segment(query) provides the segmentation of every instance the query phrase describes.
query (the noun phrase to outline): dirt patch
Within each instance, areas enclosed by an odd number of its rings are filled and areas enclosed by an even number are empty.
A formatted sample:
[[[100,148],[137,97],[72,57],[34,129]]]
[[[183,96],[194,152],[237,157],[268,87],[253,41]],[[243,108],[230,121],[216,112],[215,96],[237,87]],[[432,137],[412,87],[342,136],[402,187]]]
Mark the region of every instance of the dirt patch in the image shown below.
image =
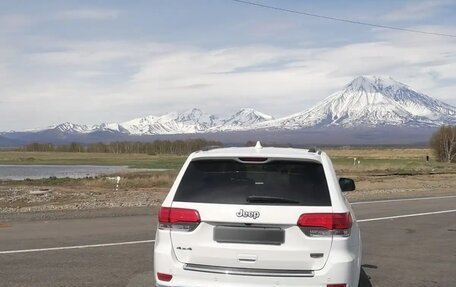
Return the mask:
[[[78,186],[29,186],[14,186],[10,187],[0,186],[0,213],[15,213],[58,210],[81,210],[126,207],[146,207],[160,205],[170,188],[168,187],[134,188],[120,188],[117,192],[113,189],[95,185],[89,186],[82,184]],[[351,201],[403,198],[410,197],[425,196],[456,195],[456,177],[453,173],[427,175],[362,175],[354,176],[357,187],[356,191],[346,193],[347,198]],[[32,192],[39,190],[47,192]]]
[[[409,197],[422,196],[428,196],[451,195],[456,194],[456,174],[428,174],[426,175],[406,175],[358,176],[354,177],[356,183],[357,189],[356,191],[347,193],[347,198],[352,201],[363,200],[388,199]]]
[[[142,207],[159,205],[163,200],[168,192],[168,188],[145,188],[130,190],[120,189],[117,191],[110,189],[90,189],[62,187],[48,187],[49,191],[44,194],[34,194],[30,192],[36,189],[29,187],[15,187],[13,188],[0,188],[0,213],[32,212],[54,210],[74,210],[93,209],[117,207]]]

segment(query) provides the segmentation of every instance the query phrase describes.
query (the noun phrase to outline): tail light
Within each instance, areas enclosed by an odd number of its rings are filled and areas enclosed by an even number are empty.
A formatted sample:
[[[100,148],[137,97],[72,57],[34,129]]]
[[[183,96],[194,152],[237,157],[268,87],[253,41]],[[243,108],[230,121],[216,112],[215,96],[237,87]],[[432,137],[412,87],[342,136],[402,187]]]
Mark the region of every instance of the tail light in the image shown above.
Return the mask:
[[[346,237],[350,236],[350,233],[352,224],[352,220],[351,216],[349,212],[345,213],[316,213],[302,214],[298,221],[298,225],[304,232],[308,236],[314,237],[329,236],[333,235]]]
[[[159,229],[165,230],[182,231],[193,231],[199,225],[200,221],[200,216],[197,210],[178,208],[174,208],[162,207],[159,212],[158,216],[159,222]]]
[[[172,280],[173,276],[170,274],[161,273],[157,273],[157,278],[161,281],[163,281],[168,282]]]
[[[327,287],[347,287],[347,284],[343,283],[345,284],[327,284]]]

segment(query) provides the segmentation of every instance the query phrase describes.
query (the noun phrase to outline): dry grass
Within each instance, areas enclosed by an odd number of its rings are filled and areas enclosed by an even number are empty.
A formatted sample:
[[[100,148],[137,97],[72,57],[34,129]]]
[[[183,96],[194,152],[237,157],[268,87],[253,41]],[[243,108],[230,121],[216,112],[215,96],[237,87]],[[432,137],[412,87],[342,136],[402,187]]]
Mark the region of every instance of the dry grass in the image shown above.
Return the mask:
[[[24,209],[28,211],[55,208],[94,208],[116,206],[134,206],[153,205],[159,203],[164,197],[172,184],[185,157],[171,156],[153,156],[142,154],[122,155],[78,153],[34,153],[6,152],[2,151],[0,155],[0,164],[84,164],[107,165],[126,165],[138,167],[165,168],[172,168],[166,171],[137,172],[120,174],[121,178],[119,192],[112,192],[115,188],[115,182],[104,176],[83,179],[53,178],[37,180],[11,181],[0,181],[0,208],[10,212],[33,207],[33,209]],[[432,157],[428,163],[425,159],[426,155],[431,155],[430,149],[408,148],[374,148],[336,149],[325,149],[332,159],[338,176],[355,178],[357,186],[357,191],[347,194],[349,198],[357,200],[382,198],[405,197],[420,195],[456,194],[456,164],[438,163]],[[48,189],[52,191],[49,198],[43,197],[39,200],[29,195],[29,190]],[[360,159],[360,164],[353,165],[353,157]]]
[[[325,150],[331,158],[338,173],[349,174],[423,174],[446,173],[456,173],[456,165],[437,162],[434,158],[430,149],[426,148],[366,148],[342,149],[331,149]],[[426,156],[429,156],[429,161],[426,160]]]
[[[23,152],[1,151],[0,156],[0,164],[11,163],[18,164],[22,163],[29,164],[86,164],[109,165],[125,165],[158,168],[171,168],[172,170],[161,172],[139,172],[122,174],[121,187],[128,189],[158,187],[170,187],[177,173],[185,158],[180,156],[155,156],[144,154],[122,154],[88,153],[40,152]],[[426,155],[431,155],[431,150],[427,148],[332,148],[325,150],[332,159],[338,175],[352,177],[386,175],[411,175],[442,174],[456,174],[456,164],[438,163],[432,157],[428,163],[425,159]],[[108,189],[114,187],[114,182],[104,177],[96,177],[83,179],[55,178],[36,180],[28,180],[16,182],[12,181],[0,181],[0,186],[66,186],[83,187],[89,189]],[[357,159],[354,166],[353,158]]]
[[[108,176],[101,176],[99,177],[91,177],[78,179],[66,178],[51,178],[32,180],[25,180],[21,181],[7,180],[0,181],[0,188],[27,186],[41,188],[61,187],[91,190],[114,189],[116,185],[116,182]],[[168,171],[162,171],[140,172],[117,174],[114,176],[120,176],[121,179],[119,187],[123,189],[152,188],[167,188],[171,186],[178,172],[174,170],[170,170]]]
[[[137,154],[123,154],[101,153],[87,153],[65,152],[28,152],[6,151],[0,150],[0,164],[40,165],[117,165],[144,168],[153,168],[176,169],[180,167],[184,161],[186,157],[173,155],[159,155]]]
[[[332,148],[328,149],[323,149],[329,156],[338,158],[342,157],[349,157],[351,158],[356,157],[360,158],[381,159],[423,159],[423,161],[428,154],[433,161],[434,157],[431,149],[427,148]]]

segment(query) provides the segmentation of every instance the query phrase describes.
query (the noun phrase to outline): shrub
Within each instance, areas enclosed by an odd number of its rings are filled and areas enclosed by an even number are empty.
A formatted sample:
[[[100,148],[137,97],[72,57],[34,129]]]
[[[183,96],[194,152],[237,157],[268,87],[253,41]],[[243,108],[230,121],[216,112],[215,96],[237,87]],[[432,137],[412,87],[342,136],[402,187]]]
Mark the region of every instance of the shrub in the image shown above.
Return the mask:
[[[456,126],[448,125],[442,125],[432,136],[430,142],[431,147],[436,155],[437,160],[444,162],[456,162]]]

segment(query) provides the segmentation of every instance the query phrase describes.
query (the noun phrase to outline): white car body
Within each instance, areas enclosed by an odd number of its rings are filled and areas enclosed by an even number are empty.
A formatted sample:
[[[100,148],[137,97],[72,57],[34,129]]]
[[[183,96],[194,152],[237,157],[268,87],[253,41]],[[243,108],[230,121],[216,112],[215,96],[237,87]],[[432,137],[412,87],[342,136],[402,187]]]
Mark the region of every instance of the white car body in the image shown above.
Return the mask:
[[[162,206],[159,216],[159,226],[156,233],[154,255],[154,269],[156,286],[203,287],[213,287],[244,286],[248,287],[287,286],[322,286],[327,287],[358,286],[361,264],[361,241],[360,232],[352,209],[342,192],[339,182],[330,159],[324,152],[290,148],[263,148],[258,143],[256,147],[238,148],[220,148],[192,153],[185,162]],[[321,166],[325,178],[330,200],[330,205],[311,205],[256,202],[260,200],[271,200],[267,197],[249,197],[254,203],[212,203],[213,199],[209,191],[206,195],[208,199],[188,201],[176,200],[176,194],[190,165],[198,164],[202,166],[209,165],[208,161],[215,161],[228,166],[252,167],[256,170],[272,170],[271,173],[254,173],[260,176],[279,174],[289,176],[290,180],[301,180],[293,172],[292,167],[300,172],[301,164],[304,170]],[[265,189],[269,179],[275,184],[275,179],[267,177],[263,180],[252,181],[251,185],[242,179],[243,193],[250,185],[253,191]],[[230,173],[235,184],[242,181],[233,178],[238,173]],[[321,227],[319,223],[333,227]],[[259,166],[269,164],[272,168]],[[277,165],[284,170],[276,170]],[[180,194],[178,199],[186,196]],[[339,221],[341,226],[335,227]]]

